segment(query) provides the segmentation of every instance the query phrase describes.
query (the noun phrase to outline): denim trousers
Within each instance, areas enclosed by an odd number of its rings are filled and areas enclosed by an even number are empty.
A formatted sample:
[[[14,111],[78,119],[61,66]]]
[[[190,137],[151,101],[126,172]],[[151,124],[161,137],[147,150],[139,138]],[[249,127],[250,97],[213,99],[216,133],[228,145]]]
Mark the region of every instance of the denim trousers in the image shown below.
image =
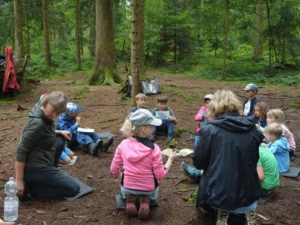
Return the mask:
[[[169,140],[173,139],[174,131],[174,122],[169,120],[170,119],[164,119],[163,121],[162,119],[162,123],[161,126],[155,127],[157,126],[154,126],[154,130],[152,134],[152,137],[155,138],[157,133],[167,134],[168,138],[168,140]]]
[[[142,191],[140,191],[124,188],[122,185],[121,188],[121,194],[122,198],[126,199],[126,196],[130,194],[138,196],[143,195],[149,196],[147,197],[149,198],[151,202],[156,203],[158,202],[159,187],[158,187],[153,191],[148,191],[150,192],[144,191],[146,192]]]

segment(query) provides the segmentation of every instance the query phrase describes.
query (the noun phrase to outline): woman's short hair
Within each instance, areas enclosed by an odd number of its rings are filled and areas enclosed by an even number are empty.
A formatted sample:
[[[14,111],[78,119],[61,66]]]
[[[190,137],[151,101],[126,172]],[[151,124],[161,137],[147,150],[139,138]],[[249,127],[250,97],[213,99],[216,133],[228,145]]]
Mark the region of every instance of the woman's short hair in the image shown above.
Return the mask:
[[[213,119],[217,118],[226,112],[237,113],[241,115],[242,111],[242,105],[240,101],[236,95],[231,91],[227,90],[218,90],[214,95],[211,101],[208,106],[208,117]]]
[[[273,123],[269,125],[268,125],[265,130],[265,133],[268,134],[275,135],[278,140],[283,134],[283,131],[282,126],[278,123]]]
[[[66,111],[67,99],[67,98],[64,93],[60,91],[56,91],[51,93],[42,100],[41,105],[42,106],[45,108],[48,104],[52,106],[55,111],[59,113],[62,113]]]
[[[270,118],[274,119],[276,122],[281,124],[284,123],[284,112],[280,109],[272,109],[267,112],[267,117]]]

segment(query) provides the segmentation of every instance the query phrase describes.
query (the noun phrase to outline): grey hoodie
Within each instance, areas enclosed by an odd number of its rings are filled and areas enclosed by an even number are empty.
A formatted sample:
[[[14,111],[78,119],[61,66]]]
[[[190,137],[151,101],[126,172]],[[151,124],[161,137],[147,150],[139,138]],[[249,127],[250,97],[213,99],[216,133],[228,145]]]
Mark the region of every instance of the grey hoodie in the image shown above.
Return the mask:
[[[55,155],[55,148],[54,148],[56,136],[55,131],[54,124],[53,120],[46,117],[44,113],[41,109],[39,103],[33,107],[30,113],[27,121],[23,129],[21,138],[17,150],[16,157],[16,161],[21,162],[25,162],[25,167],[53,166]]]

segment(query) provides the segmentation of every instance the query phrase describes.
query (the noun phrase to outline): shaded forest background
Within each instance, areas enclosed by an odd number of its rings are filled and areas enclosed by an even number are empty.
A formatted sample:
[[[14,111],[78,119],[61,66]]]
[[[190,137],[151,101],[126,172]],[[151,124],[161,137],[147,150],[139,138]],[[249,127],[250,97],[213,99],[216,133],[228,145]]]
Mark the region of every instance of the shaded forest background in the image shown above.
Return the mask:
[[[245,80],[260,83],[268,83],[292,85],[300,85],[300,1],[296,0],[193,0],[99,0],[0,0],[0,49],[4,54],[4,48],[9,45],[14,47],[16,56],[22,60],[26,55],[30,55],[25,77],[33,77],[54,78],[63,75],[62,71],[87,70],[93,77],[96,73],[96,68],[101,68],[107,72],[105,68],[98,65],[101,60],[108,58],[107,62],[113,62],[111,66],[123,67],[130,72],[138,71],[138,75],[144,76],[145,69],[155,69],[162,73],[174,73],[209,79],[223,79],[240,81]],[[112,84],[111,80],[103,81],[107,78],[92,78],[88,82],[95,84]],[[132,64],[135,49],[139,54],[138,69]],[[108,39],[112,39],[113,46],[107,45],[103,41],[104,35]],[[133,38],[136,33],[139,43],[138,48],[134,48]],[[105,48],[111,55],[101,53],[101,48]],[[112,11],[110,16],[103,13]],[[97,40],[102,36],[102,44]],[[108,72],[114,75],[114,69]],[[135,22],[140,26],[134,28]],[[115,82],[121,82],[116,77]]]

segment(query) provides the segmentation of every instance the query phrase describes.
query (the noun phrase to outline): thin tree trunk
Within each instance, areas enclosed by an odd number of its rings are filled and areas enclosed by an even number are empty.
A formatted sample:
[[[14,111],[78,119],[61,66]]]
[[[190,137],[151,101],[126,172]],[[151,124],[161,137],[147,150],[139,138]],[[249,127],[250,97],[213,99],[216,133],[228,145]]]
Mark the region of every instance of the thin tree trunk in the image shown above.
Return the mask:
[[[45,51],[46,67],[49,68],[52,66],[51,63],[50,43],[49,38],[49,33],[48,16],[48,0],[43,0],[43,17],[44,35],[44,47]]]
[[[122,82],[117,73],[116,60],[116,52],[114,42],[113,12],[113,1],[109,0],[102,0],[100,1],[96,1],[96,56],[94,65],[93,72],[89,78],[89,84],[95,84],[110,85],[116,82],[118,83]]]
[[[132,0],[132,11],[131,32],[131,65],[132,85],[132,103],[135,104],[135,97],[140,91],[140,48],[139,50],[140,45],[139,40],[140,36],[139,34],[140,30],[139,23],[139,6],[140,0]]]
[[[26,23],[27,39],[27,54],[30,56],[31,51],[30,46],[30,39],[29,24],[28,14],[29,6],[29,1],[27,0],[27,6],[26,19]]]
[[[81,37],[80,20],[80,4],[79,0],[76,0],[76,47],[77,63],[77,69],[80,70],[82,69],[81,58]]]
[[[14,0],[14,8],[15,26],[15,55],[19,60],[23,60],[24,58],[24,53],[23,34],[23,27],[22,4],[21,0]]]
[[[144,14],[145,4],[145,0],[140,0],[139,9],[139,23],[140,31],[139,35],[140,51],[140,75],[142,78],[145,74],[145,70],[144,63],[145,58],[144,55],[145,55],[144,50]]]
[[[263,55],[263,49],[262,45],[263,41],[263,12],[262,3],[258,1],[256,5],[256,30],[256,43],[254,51],[254,59],[261,59]]]
[[[92,25],[89,29],[89,43],[88,47],[89,51],[89,55],[92,57],[95,57],[95,37],[96,33],[95,29],[95,25]]]
[[[268,29],[269,33],[268,31],[269,45],[269,66],[271,66],[272,60],[272,32],[270,18],[270,10],[271,10],[269,6],[269,0],[266,0],[267,13],[268,27],[269,31]]]
[[[229,10],[229,0],[226,0],[226,6],[225,21],[224,38],[224,42],[223,53],[224,51],[223,60],[222,77],[222,79],[225,79],[226,75],[225,72],[226,74],[226,55],[227,39],[228,30]]]

